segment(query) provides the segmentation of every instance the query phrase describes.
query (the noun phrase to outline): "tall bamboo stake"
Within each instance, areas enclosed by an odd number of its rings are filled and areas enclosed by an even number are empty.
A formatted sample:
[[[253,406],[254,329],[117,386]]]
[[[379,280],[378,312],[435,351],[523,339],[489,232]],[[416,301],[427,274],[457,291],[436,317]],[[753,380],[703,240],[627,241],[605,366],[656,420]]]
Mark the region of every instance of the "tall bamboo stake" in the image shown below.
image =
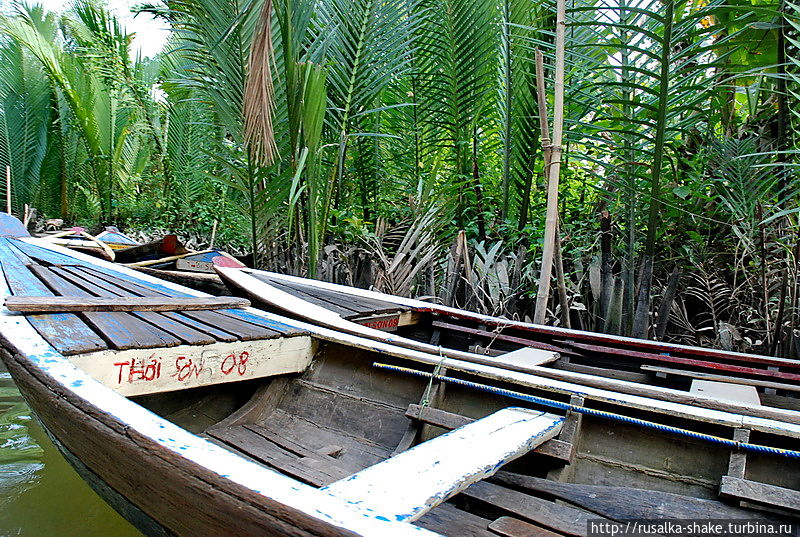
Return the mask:
[[[6,167],[6,211],[10,216],[11,212],[11,169],[8,164]]]
[[[552,142],[550,136],[549,122],[548,118],[543,56],[538,47],[535,51],[535,68],[538,106],[542,148],[544,153],[544,177],[548,180],[552,159]],[[557,223],[554,254],[558,293],[561,306],[561,318],[562,326],[570,328],[569,308],[561,253],[560,234],[560,223]]]
[[[550,166],[548,171],[547,206],[545,231],[542,264],[539,281],[534,318],[534,323],[544,323],[549,294],[558,221],[558,193],[562,151],[564,108],[565,37],[565,0],[557,0],[555,51],[554,107],[552,144],[550,152]]]

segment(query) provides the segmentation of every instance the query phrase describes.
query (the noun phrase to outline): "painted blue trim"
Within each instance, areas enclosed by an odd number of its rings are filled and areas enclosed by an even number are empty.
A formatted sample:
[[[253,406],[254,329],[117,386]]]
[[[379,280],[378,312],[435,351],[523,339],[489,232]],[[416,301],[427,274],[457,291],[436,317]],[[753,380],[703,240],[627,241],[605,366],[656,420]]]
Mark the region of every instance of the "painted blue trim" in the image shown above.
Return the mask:
[[[12,238],[17,237],[30,237],[29,233],[21,221],[10,214],[4,213],[0,213],[0,237],[8,237]]]

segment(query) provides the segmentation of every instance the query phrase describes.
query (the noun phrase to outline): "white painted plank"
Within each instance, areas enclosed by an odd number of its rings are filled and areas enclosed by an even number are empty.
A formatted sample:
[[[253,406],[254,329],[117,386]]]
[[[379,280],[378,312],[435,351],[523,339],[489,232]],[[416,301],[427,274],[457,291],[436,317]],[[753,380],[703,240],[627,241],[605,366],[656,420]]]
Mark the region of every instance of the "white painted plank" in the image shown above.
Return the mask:
[[[557,353],[544,353],[536,349],[529,347],[524,347],[513,351],[504,353],[495,357],[498,362],[498,366],[502,367],[507,364],[534,366],[540,366],[554,361],[559,358]]]
[[[494,474],[505,464],[525,454],[542,443],[554,437],[560,431],[563,421],[562,417],[522,408],[510,407],[430,440],[324,488],[327,492],[351,502],[359,509],[396,521],[414,521],[436,506],[474,483]]]
[[[72,363],[106,386],[125,396],[141,395],[278,375],[303,372],[310,365],[315,349],[315,341],[308,336],[249,341],[223,342],[201,346],[184,345],[166,348],[117,351],[110,350],[68,357]]]
[[[723,382],[694,379],[691,384],[690,393],[727,401],[742,403],[753,406],[761,406],[760,398],[755,387],[745,385]]]

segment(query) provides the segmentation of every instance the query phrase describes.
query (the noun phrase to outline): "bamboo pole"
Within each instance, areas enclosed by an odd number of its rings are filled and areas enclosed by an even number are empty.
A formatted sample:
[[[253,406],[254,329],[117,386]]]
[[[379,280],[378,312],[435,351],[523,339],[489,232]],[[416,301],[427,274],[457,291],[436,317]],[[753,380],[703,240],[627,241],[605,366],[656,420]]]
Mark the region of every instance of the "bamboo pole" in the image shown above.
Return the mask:
[[[549,294],[558,222],[558,191],[562,152],[564,112],[565,35],[565,0],[557,0],[555,52],[554,111],[552,144],[550,150],[550,166],[548,170],[547,201],[546,221],[542,263],[537,294],[536,305],[534,315],[534,323],[540,324],[544,322]]]
[[[549,119],[548,119],[543,56],[538,47],[535,51],[535,66],[538,108],[542,148],[544,153],[544,177],[549,180],[552,156],[552,142],[550,136]],[[571,328],[568,302],[561,250],[559,223],[557,223],[554,254],[559,300],[561,307],[561,322],[564,327]]]
[[[6,211],[10,216],[11,212],[11,169],[10,165],[6,165]]]

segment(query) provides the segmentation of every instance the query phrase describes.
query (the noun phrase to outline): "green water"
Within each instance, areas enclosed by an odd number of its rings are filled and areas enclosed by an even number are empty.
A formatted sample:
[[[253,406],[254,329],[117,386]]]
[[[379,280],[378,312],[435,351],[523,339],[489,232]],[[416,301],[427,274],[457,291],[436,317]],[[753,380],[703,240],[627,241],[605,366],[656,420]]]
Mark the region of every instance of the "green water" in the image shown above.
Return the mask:
[[[63,458],[34,418],[30,409],[23,400],[9,375],[0,362],[0,537],[142,537],[140,533],[122,518],[88,487]]]

